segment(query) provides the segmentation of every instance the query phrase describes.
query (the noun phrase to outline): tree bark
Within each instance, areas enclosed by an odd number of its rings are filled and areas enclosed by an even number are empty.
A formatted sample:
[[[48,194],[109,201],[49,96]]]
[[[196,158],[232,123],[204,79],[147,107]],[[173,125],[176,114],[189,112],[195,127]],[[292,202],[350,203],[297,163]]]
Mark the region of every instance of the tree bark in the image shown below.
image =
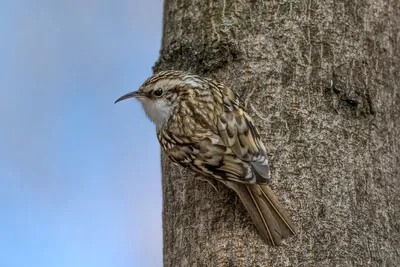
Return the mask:
[[[271,1],[251,0],[209,1],[201,0],[165,0],[163,37],[160,57],[155,66],[154,71],[169,69],[186,70],[221,81],[237,90],[260,131],[269,155],[273,180],[271,185],[283,205],[293,217],[298,234],[286,240],[284,246],[272,248],[262,242],[243,207],[233,192],[217,183],[216,190],[208,183],[195,179],[195,174],[171,163],[168,159],[162,156],[163,190],[164,263],[165,267],[191,266],[400,266],[400,16],[400,1],[375,0],[352,1],[280,0]]]

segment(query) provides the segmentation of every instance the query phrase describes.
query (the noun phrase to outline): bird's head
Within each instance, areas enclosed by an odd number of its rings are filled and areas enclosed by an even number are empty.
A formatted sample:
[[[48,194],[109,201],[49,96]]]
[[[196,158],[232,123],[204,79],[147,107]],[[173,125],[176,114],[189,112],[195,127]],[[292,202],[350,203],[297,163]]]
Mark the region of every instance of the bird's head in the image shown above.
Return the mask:
[[[144,110],[149,119],[154,122],[157,127],[161,127],[164,123],[168,121],[172,114],[175,107],[180,104],[181,96],[186,96],[190,95],[190,88],[191,88],[200,84],[196,84],[196,76],[189,75],[186,73],[178,71],[165,71],[156,74],[145,81],[141,87],[136,91],[123,95],[114,102],[116,103],[129,98],[135,98],[141,102]]]

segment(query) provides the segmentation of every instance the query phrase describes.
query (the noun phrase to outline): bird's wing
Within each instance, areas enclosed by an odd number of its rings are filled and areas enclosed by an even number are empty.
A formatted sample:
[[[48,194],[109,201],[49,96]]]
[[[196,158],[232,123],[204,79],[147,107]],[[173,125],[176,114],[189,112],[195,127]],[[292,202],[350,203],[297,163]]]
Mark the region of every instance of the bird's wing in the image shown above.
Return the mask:
[[[219,83],[211,81],[209,82],[215,90],[212,90],[215,102],[219,105],[219,114],[217,122],[218,135],[220,136],[226,146],[231,149],[235,156],[236,156],[245,163],[250,164],[253,172],[253,176],[250,180],[251,183],[266,183],[269,179],[269,170],[267,154],[258,132],[251,118],[243,109],[240,104],[239,97],[232,89]]]
[[[158,136],[159,140],[164,152],[172,161],[206,176],[210,176],[217,179],[253,184],[254,183],[265,183],[269,178],[269,172],[267,158],[264,147],[250,117],[243,110],[239,109],[231,113],[226,113],[218,120],[218,127],[219,133],[215,133],[211,131],[203,133],[201,140],[183,140],[173,135],[166,131],[159,131]]]
[[[219,133],[219,135],[223,141],[226,147],[230,148],[236,157],[248,164],[250,164],[253,174],[249,182],[252,183],[265,183],[270,179],[269,172],[268,160],[265,148],[262,142],[259,134],[251,118],[240,106],[239,108],[229,111],[222,112],[218,120],[217,126]]]
[[[222,139],[217,135],[211,133],[200,141],[189,143],[178,142],[166,132],[158,134],[160,143],[166,155],[174,162],[191,169],[203,175],[226,181],[232,181],[248,183],[252,183],[253,175],[252,166],[236,156],[230,148],[226,147]]]

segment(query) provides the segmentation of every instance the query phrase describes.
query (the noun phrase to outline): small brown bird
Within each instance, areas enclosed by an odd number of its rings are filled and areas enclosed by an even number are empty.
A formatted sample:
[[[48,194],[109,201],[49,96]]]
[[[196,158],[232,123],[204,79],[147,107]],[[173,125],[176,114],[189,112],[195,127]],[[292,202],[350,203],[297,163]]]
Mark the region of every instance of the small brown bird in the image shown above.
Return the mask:
[[[239,101],[238,95],[230,88],[213,80],[188,73],[179,71],[164,71],[156,74],[145,81],[138,91],[129,93],[117,99],[115,103],[128,98],[135,98],[140,101],[146,114],[156,125],[158,139],[164,152],[172,161],[190,169],[202,175],[216,179],[235,191],[249,213],[262,238],[269,244],[273,246],[280,245],[283,238],[291,236],[295,233],[292,221],[281,206],[273,192],[267,184],[270,178],[268,162],[266,151],[259,134],[250,117],[244,110]]]

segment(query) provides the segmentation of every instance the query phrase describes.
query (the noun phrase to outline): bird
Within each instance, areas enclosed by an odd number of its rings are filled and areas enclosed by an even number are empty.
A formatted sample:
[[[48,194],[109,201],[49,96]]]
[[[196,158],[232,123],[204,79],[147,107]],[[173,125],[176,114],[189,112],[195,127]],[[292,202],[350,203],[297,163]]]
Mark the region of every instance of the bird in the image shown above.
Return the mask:
[[[126,94],[117,99],[115,103],[131,98],[137,99],[141,104],[147,116],[155,125],[158,140],[162,149],[170,160],[205,177],[217,180],[233,190],[238,196],[251,218],[262,239],[269,245],[276,246],[283,245],[282,240],[295,234],[295,230],[293,222],[276,197],[269,185],[271,179],[267,153],[258,130],[255,126],[252,119],[245,110],[236,91],[221,82],[184,71],[174,70],[167,70],[156,73],[145,81],[138,90]]]

